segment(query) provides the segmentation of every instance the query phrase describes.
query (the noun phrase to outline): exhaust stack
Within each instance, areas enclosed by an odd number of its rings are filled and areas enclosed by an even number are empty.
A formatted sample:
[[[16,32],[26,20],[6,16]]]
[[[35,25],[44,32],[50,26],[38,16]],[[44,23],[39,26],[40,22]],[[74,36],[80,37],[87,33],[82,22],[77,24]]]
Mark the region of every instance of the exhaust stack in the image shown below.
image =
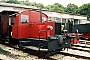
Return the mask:
[[[40,20],[42,23],[42,8],[40,8]]]

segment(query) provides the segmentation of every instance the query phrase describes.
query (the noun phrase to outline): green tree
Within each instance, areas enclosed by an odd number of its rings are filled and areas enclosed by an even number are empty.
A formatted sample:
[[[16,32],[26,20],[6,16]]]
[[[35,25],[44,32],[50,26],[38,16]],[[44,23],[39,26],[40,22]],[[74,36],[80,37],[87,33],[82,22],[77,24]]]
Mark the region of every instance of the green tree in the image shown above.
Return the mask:
[[[69,3],[66,8],[65,11],[66,12],[76,14],[78,14],[78,6],[74,4]]]
[[[12,3],[19,4],[20,2],[16,0],[9,0],[5,2],[8,3]]]
[[[44,5],[40,3],[36,3],[38,4],[37,7],[40,8],[40,7],[44,8]]]
[[[34,2],[35,3],[31,3],[31,6],[36,6],[38,8],[42,7],[43,9],[44,7],[44,5],[43,4]]]
[[[87,15],[88,17],[89,22],[90,20],[90,3],[86,4],[83,4],[83,5],[79,7],[79,14],[83,15]]]
[[[35,2],[30,4],[32,5],[30,6],[36,6],[37,8],[38,4]]]
[[[8,0],[1,0],[0,2],[6,2]]]
[[[64,12],[64,8],[61,4],[57,3],[52,4],[54,5],[50,5],[46,6],[46,9],[57,12]]]
[[[24,1],[26,2],[22,1],[21,0],[20,4],[27,5],[27,6],[31,6],[32,3],[30,2]]]

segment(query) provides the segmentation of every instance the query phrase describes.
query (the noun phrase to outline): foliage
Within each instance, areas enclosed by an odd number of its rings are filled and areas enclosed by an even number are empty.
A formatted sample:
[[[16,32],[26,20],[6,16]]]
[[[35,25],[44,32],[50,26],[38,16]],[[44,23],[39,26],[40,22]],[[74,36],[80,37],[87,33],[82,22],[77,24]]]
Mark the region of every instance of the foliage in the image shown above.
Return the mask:
[[[50,5],[46,6],[46,9],[57,12],[64,12],[64,8],[61,4],[57,3],[52,4],[54,5]]]
[[[0,2],[5,2],[6,4],[7,0],[1,0]]]
[[[42,7],[44,9],[51,10],[49,11],[62,12],[66,12],[76,14],[87,15],[88,16],[88,20],[90,20],[90,3],[86,4],[81,5],[83,6],[78,7],[77,5],[69,3],[67,6],[68,7],[65,7],[58,3],[55,3],[51,5],[44,6],[43,4],[34,2],[29,2],[29,0],[24,1],[24,0],[23,1],[13,0],[1,0],[0,2],[11,3],[20,4],[30,6],[36,6],[38,8]]]
[[[9,0],[5,2],[8,3],[13,3],[17,4],[21,3],[16,0]]]
[[[40,3],[38,3],[37,7],[41,7],[44,8],[44,5]]]
[[[83,15],[87,15],[88,17],[89,22],[90,20],[90,3],[86,4],[83,4],[83,5],[79,7],[79,14]]]
[[[2,54],[2,50],[0,46],[0,54]]]
[[[68,4],[65,10],[65,12],[76,14],[78,14],[78,6],[74,4],[70,4],[72,3]]]
[[[44,7],[44,5],[43,4],[34,2],[35,3],[31,3],[31,6],[36,6],[38,8],[42,7],[43,9]]]
[[[20,4],[29,6],[33,3],[27,1],[23,2],[25,1],[20,1]]]

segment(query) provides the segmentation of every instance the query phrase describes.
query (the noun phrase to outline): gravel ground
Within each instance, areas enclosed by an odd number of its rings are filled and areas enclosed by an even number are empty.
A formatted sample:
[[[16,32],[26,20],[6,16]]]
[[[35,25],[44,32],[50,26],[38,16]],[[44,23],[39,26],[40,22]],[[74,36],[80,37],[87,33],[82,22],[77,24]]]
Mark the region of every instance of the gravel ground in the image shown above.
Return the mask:
[[[0,59],[5,60],[46,60],[48,59],[39,58],[36,56],[35,55],[31,55],[22,51],[9,47],[4,45],[0,44]],[[57,60],[69,60],[67,59],[72,60],[86,60],[84,59],[78,58],[67,56],[65,56],[60,54],[56,54],[52,56],[49,57]]]
[[[55,59],[58,60],[88,60],[90,59],[85,59],[77,58],[69,56],[59,55],[61,54],[57,54],[53,56],[50,57]]]
[[[20,51],[16,49],[10,47],[0,44],[0,59],[7,60],[34,60],[38,58],[39,57],[32,55],[30,55],[27,53],[22,52],[24,51]]]

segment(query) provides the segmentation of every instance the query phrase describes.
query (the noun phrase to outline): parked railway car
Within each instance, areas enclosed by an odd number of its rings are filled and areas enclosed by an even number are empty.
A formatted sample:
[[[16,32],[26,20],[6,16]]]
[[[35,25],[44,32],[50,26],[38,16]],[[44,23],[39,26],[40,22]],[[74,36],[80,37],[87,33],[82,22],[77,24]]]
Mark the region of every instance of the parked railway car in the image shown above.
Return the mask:
[[[69,25],[67,24],[65,28],[68,32],[70,29],[71,33],[68,33],[72,36],[75,36],[72,38],[71,39],[70,41],[72,41],[69,43],[74,44],[80,43],[80,41],[78,40],[83,39],[89,39],[90,37],[90,27],[89,29],[90,24],[77,24],[73,25],[71,22],[71,25]],[[72,28],[69,29],[68,26]]]
[[[9,44],[17,45],[21,47],[28,48],[39,51],[43,51],[51,53],[54,52],[62,50],[63,48],[66,49],[64,48],[69,48],[71,46],[70,42],[70,38],[72,38],[67,35],[69,34],[65,35],[61,34],[61,23],[50,21],[48,21],[48,16],[40,11],[30,10],[26,10],[28,11],[24,11],[20,13],[14,14],[12,14],[17,12],[14,12],[2,11],[0,17],[0,32],[1,38],[0,40],[4,42],[7,41],[9,42]]]
[[[81,24],[73,25],[73,30],[74,32],[77,28],[79,34],[80,33],[83,35],[79,37],[82,39],[90,39],[90,30],[89,26],[90,28],[90,23],[85,23],[87,24]]]
[[[78,29],[80,29],[80,27],[76,25],[73,25],[72,20],[70,23],[70,20],[67,24],[66,22],[66,25],[64,29],[67,30],[68,34],[74,38],[71,38],[70,43],[71,44],[75,44],[79,43],[80,36],[82,35]],[[69,24],[68,25],[68,23],[69,23]]]
[[[90,38],[90,30],[89,26],[90,28],[90,23],[85,23],[87,24],[82,24],[70,25],[71,27],[70,31],[71,30],[72,31],[71,35],[75,37],[71,39],[71,44],[76,44],[80,42],[79,40],[81,39],[85,39],[89,40]],[[66,31],[67,29],[68,31],[70,30],[66,27]],[[69,25],[65,25],[67,26]]]
[[[2,40],[2,42],[9,41],[9,36],[10,38],[9,33],[9,29],[10,31],[9,26],[9,20],[8,16],[12,14],[16,13],[18,12],[13,11],[4,10],[0,11],[0,40]],[[14,21],[14,18],[13,19]]]

